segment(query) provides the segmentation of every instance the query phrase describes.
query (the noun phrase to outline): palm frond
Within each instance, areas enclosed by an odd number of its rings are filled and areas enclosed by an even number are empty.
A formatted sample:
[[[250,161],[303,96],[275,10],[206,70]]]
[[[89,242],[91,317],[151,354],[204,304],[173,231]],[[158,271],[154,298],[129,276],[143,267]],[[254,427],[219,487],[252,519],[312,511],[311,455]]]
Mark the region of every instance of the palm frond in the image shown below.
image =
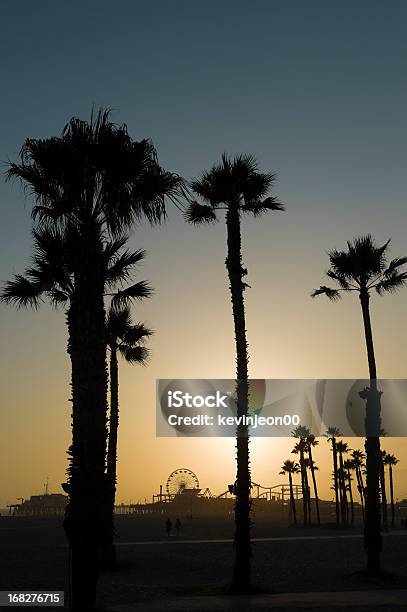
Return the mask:
[[[351,287],[348,281],[344,275],[333,271],[334,270],[328,270],[326,273],[327,276],[338,283],[342,289],[347,290],[349,290]]]
[[[400,267],[406,264],[407,264],[407,257],[399,257],[401,258],[396,258],[391,261],[387,269],[385,270],[384,275],[385,277],[389,277],[393,275],[396,270]]]
[[[341,298],[340,293],[338,290],[324,286],[322,286],[318,289],[314,290],[311,296],[313,298],[323,294],[327,296],[331,301],[335,301]]]
[[[120,290],[115,293],[112,298],[111,304],[114,309],[126,307],[132,300],[140,300],[151,297],[154,291],[147,281],[141,281],[123,290]]]
[[[153,335],[153,330],[147,327],[142,323],[138,323],[128,327],[123,337],[124,342],[129,346],[134,346],[139,343],[145,342],[145,340]]]
[[[213,223],[217,221],[217,217],[215,211],[211,206],[207,205],[202,205],[195,201],[192,201],[184,213],[184,217],[187,222],[194,224],[209,223]]]
[[[131,325],[131,317],[130,308],[128,305],[122,308],[110,308],[107,315],[106,322],[106,329],[109,343],[112,342],[115,344],[119,338],[123,338],[127,331]]]
[[[44,290],[40,285],[32,282],[27,278],[22,275],[15,275],[13,280],[6,283],[1,293],[0,298],[5,303],[14,305],[18,307],[28,307],[37,308],[41,300],[41,296]]]
[[[116,257],[112,264],[107,268],[105,275],[106,285],[111,286],[119,282],[123,282],[129,278],[132,268],[139,263],[145,258],[146,251],[141,249],[133,252],[126,249],[123,253]]]
[[[375,288],[378,294],[381,295],[386,292],[392,293],[396,292],[399,287],[406,285],[407,281],[407,272],[399,272],[395,271],[390,275],[385,278],[376,285]]]
[[[105,242],[104,247],[104,254],[107,264],[116,257],[117,257],[125,246],[129,239],[129,237],[127,234],[123,234],[117,236],[112,239]]]
[[[54,288],[50,291],[50,297],[52,305],[56,308],[57,308],[62,305],[67,303],[69,299],[69,295],[63,291],[60,290],[60,289]]]
[[[127,346],[123,346],[118,348],[122,355],[128,363],[132,364],[136,363],[142,365],[146,365],[150,355],[150,350],[143,346],[137,346],[133,347]]]
[[[285,207],[277,198],[273,197],[268,197],[262,201],[248,203],[241,206],[241,211],[251,213],[256,217],[268,211],[284,211]]]

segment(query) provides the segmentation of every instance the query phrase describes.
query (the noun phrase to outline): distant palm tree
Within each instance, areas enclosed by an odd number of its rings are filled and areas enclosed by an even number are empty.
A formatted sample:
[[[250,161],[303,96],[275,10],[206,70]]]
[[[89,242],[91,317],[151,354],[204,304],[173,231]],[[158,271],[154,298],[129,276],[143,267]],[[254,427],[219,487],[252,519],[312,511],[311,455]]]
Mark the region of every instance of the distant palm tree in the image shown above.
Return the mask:
[[[341,511],[342,523],[345,524],[348,519],[348,507],[347,494],[346,475],[344,467],[344,460],[343,456],[349,452],[348,444],[344,442],[340,441],[337,444],[337,450],[339,458],[339,463],[338,480],[340,496],[341,504]]]
[[[64,525],[71,550],[71,565],[72,605],[74,609],[95,609],[98,553],[105,531],[111,529],[106,511],[107,481],[105,470],[107,427],[107,378],[105,312],[103,296],[105,292],[106,239],[120,240],[124,231],[137,219],[146,218],[152,223],[161,221],[165,214],[165,199],[176,200],[183,191],[183,179],[159,167],[155,149],[149,140],[133,141],[125,125],[119,126],[109,121],[109,111],[101,111],[88,122],[73,118],[66,126],[60,136],[41,140],[27,139],[22,149],[20,162],[9,165],[8,177],[20,179],[36,199],[33,214],[40,227],[52,228],[54,232],[64,231],[64,242],[68,245],[70,272],[70,300],[67,318],[69,333],[68,349],[72,367],[72,440],[68,477],[69,503]],[[45,271],[39,266],[29,278],[17,277],[5,290],[3,298],[12,302],[14,293],[18,294],[17,301],[35,304],[47,285],[42,279],[50,270]],[[51,299],[59,300],[61,288],[57,285],[49,292]],[[133,297],[130,289],[116,297],[123,302]],[[111,271],[113,278],[120,265],[120,258]]]
[[[237,416],[247,416],[249,391],[248,374],[248,347],[246,335],[244,292],[248,285],[242,280],[248,273],[242,264],[241,243],[241,216],[246,213],[258,216],[269,211],[283,211],[283,207],[273,196],[267,196],[273,184],[275,178],[273,174],[260,172],[257,162],[254,157],[247,155],[238,156],[232,159],[223,153],[221,163],[215,165],[198,179],[191,182],[191,190],[206,203],[191,202],[185,214],[186,220],[193,224],[216,222],[218,211],[225,212],[227,233],[227,251],[226,266],[229,278],[234,324],[237,361],[237,379],[236,384]],[[237,427],[237,474],[235,484],[236,499],[235,510],[236,531],[235,536],[235,546],[236,554],[233,578],[233,589],[239,591],[246,591],[250,586],[250,559],[252,552],[250,533],[251,487],[248,428],[243,424]]]
[[[387,501],[386,489],[385,466],[385,461],[387,453],[383,450],[381,450],[380,476],[381,505],[382,507],[382,525],[384,531],[388,531]]]
[[[299,463],[301,475],[302,500],[303,502],[303,520],[304,524],[311,524],[311,515],[310,492],[308,480],[307,468],[306,453],[308,449],[306,439],[310,432],[308,428],[304,426],[297,426],[292,432],[293,437],[298,440],[293,449],[292,452],[299,455]]]
[[[338,463],[337,439],[341,434],[339,428],[335,427],[328,427],[327,431],[325,435],[331,444],[333,460],[333,475],[335,499],[336,520],[336,524],[339,525],[340,516],[339,495]]]
[[[393,467],[400,461],[392,454],[386,454],[384,461],[384,464],[388,466],[389,468],[390,495],[391,503],[391,526],[394,527],[395,521],[394,495],[393,474]]]
[[[352,459],[348,459],[344,461],[344,469],[346,474],[347,482],[347,488],[349,492],[349,496],[351,512],[351,524],[354,525],[354,504],[352,488],[352,480],[351,471],[355,469],[355,465]]]
[[[318,446],[319,442],[313,434],[309,433],[306,438],[307,450],[308,450],[309,464],[313,485],[315,501],[317,517],[318,524],[320,524],[320,520],[319,499],[315,471],[318,470],[314,461],[313,460],[312,451],[312,447]]]
[[[112,517],[114,513],[116,486],[117,445],[119,418],[119,388],[118,365],[118,352],[127,363],[145,365],[148,358],[149,352],[144,343],[147,337],[151,336],[152,331],[141,323],[133,323],[129,306],[120,308],[111,307],[108,313],[106,325],[107,331],[107,343],[110,350],[110,410],[107,461],[107,475],[110,492],[109,500]],[[104,562],[109,565],[115,562],[115,550],[113,541],[109,541],[104,552]]]
[[[382,543],[380,530],[379,489],[380,467],[380,394],[377,389],[377,374],[369,305],[371,293],[374,289],[380,295],[386,292],[394,292],[407,282],[407,272],[400,269],[407,263],[407,258],[397,258],[387,262],[387,253],[390,241],[381,246],[377,246],[375,241],[371,235],[365,235],[347,243],[347,251],[334,250],[329,253],[331,268],[327,273],[328,277],[337,283],[337,288],[322,286],[313,292],[313,297],[324,293],[330,300],[337,300],[343,292],[356,292],[360,300],[362,311],[369,368],[370,386],[361,396],[366,402],[366,437],[367,491],[365,533],[365,541],[368,557],[368,572],[373,573],[380,571],[380,558]]]
[[[289,478],[290,498],[290,502],[291,512],[293,519],[294,524],[297,524],[296,508],[295,504],[295,500],[293,486],[293,480],[292,478],[293,474],[299,473],[300,469],[297,463],[290,460],[286,460],[281,468],[280,474],[284,475],[288,474]]]
[[[358,485],[357,486],[359,492],[361,503],[363,522],[365,519],[364,507],[365,497],[365,489],[363,480],[362,469],[364,466],[364,462],[365,456],[363,452],[359,450],[353,450],[351,454],[357,481]]]
[[[312,478],[316,480],[315,474],[319,469],[314,461],[309,459],[309,456],[305,457],[304,461],[305,471],[309,470],[311,472]],[[308,476],[308,471],[307,474],[307,478],[308,492],[307,497],[308,511],[309,523],[311,524],[312,520],[311,495],[311,490],[309,485]]]

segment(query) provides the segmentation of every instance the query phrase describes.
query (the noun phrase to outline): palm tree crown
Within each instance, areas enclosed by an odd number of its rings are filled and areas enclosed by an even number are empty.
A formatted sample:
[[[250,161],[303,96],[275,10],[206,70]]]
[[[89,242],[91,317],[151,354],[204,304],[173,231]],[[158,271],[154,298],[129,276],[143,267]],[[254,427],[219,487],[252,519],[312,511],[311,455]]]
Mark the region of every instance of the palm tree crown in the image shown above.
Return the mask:
[[[77,248],[79,238],[75,228],[61,228],[50,226],[41,226],[32,230],[33,240],[33,253],[31,266],[27,268],[24,274],[18,274],[4,285],[1,295],[1,300],[18,307],[31,307],[37,309],[44,300],[48,299],[55,307],[63,305],[73,298],[75,290],[75,278],[74,271],[80,264],[81,258]],[[123,234],[114,239],[103,240],[102,255],[102,274],[106,292],[116,289],[114,293],[105,293],[105,295],[112,295],[112,306],[117,307],[127,304],[130,300],[148,298],[153,292],[148,282],[140,281],[126,288],[117,290],[117,286],[130,278],[132,269],[145,257],[145,251],[140,249],[133,252],[124,248],[128,238]]]
[[[399,461],[393,454],[386,454],[384,458],[384,462],[386,465],[393,466],[400,462]]]
[[[332,427],[328,427],[326,433],[325,432],[325,437],[327,437],[328,441],[330,441],[334,440],[342,435],[340,429],[334,426],[330,426]]]
[[[329,255],[331,266],[326,275],[340,286],[335,288],[323,286],[313,292],[312,297],[324,294],[331,300],[339,300],[341,291],[354,291],[361,292],[375,289],[379,295],[385,292],[394,292],[407,281],[407,272],[399,269],[407,263],[407,257],[397,258],[387,262],[387,252],[390,244],[390,240],[378,247],[373,237],[369,234],[347,242],[348,251],[332,250]]]
[[[216,210],[226,210],[230,207],[238,208],[239,211],[257,216],[267,211],[274,210],[283,211],[284,207],[276,197],[268,195],[276,176],[272,173],[260,173],[256,159],[250,155],[239,155],[232,159],[224,152],[220,163],[213,166],[211,170],[204,172],[200,178],[191,182],[191,188],[206,204],[201,204],[195,201],[191,202],[185,214],[187,221],[194,224],[217,221]]]
[[[175,201],[183,191],[183,180],[177,175],[166,171],[158,164],[156,151],[150,140],[134,141],[128,133],[126,125],[116,125],[110,121],[110,111],[101,109],[96,115],[92,114],[90,121],[72,118],[65,127],[60,137],[41,139],[27,139],[21,151],[21,163],[11,163],[8,172],[8,177],[21,179],[28,187],[36,202],[33,211],[34,217],[44,221],[69,221],[75,225],[88,225],[95,221],[107,227],[111,233],[116,234],[144,216],[151,222],[159,222],[165,215],[165,196]]]
[[[291,460],[285,460],[283,464],[279,473],[280,475],[299,473],[299,468],[300,470],[298,463],[295,462]]]
[[[119,351],[122,357],[130,364],[138,363],[144,366],[149,356],[149,351],[142,343],[154,332],[142,323],[133,324],[131,316],[130,307],[126,306],[125,308],[119,309],[111,307],[108,313],[106,325],[107,329],[107,343],[110,349],[115,351]]]

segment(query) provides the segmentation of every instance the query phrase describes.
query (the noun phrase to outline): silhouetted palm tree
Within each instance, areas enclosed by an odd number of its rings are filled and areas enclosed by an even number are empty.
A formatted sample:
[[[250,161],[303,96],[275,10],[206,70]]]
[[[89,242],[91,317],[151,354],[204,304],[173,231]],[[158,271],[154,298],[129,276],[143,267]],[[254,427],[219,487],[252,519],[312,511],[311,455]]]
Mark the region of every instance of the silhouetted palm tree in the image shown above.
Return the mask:
[[[284,475],[288,474],[289,478],[290,498],[290,502],[291,512],[293,519],[294,524],[297,524],[296,508],[295,504],[295,500],[293,486],[293,474],[299,473],[300,469],[298,464],[290,460],[286,460],[281,468],[280,474]]]
[[[306,442],[308,453],[310,470],[313,483],[314,494],[315,500],[317,519],[318,524],[320,524],[320,518],[319,501],[317,485],[316,477],[315,475],[315,471],[318,470],[314,461],[313,460],[312,451],[312,447],[318,446],[319,442],[313,434],[309,433],[306,438]]]
[[[333,460],[333,475],[335,499],[336,520],[336,524],[339,525],[340,516],[339,495],[338,465],[337,439],[341,434],[339,428],[335,427],[328,427],[327,431],[325,435],[330,443],[331,443]]]
[[[13,281],[8,282],[2,292],[2,300],[20,307],[38,307],[44,299],[48,299],[53,305],[66,307],[68,328],[68,353],[70,349],[72,328],[70,317],[70,311],[75,298],[76,284],[74,269],[78,265],[75,235],[71,231],[68,238],[64,230],[53,227],[40,227],[33,230],[34,245],[32,266],[26,270],[25,275],[16,275]],[[144,255],[143,251],[130,252],[122,249],[127,239],[123,235],[120,239],[103,242],[103,264],[101,272],[104,283],[105,292],[112,291],[124,278],[128,278],[132,268]],[[103,519],[102,530],[99,526],[97,550],[107,541],[111,541],[113,534],[113,523],[108,520],[108,491],[106,485],[100,503]],[[147,283],[142,281],[123,291],[115,292],[112,303],[122,303],[125,292],[135,298],[147,297],[151,292]],[[62,485],[66,492],[71,493],[70,483]],[[72,456],[72,446],[68,452]],[[69,475],[72,469],[70,465]],[[78,607],[82,604],[74,604]]]
[[[130,307],[118,308],[111,307],[108,313],[106,325],[107,331],[107,343],[110,350],[110,361],[109,365],[110,375],[110,406],[109,429],[107,457],[107,476],[110,489],[110,511],[113,518],[114,512],[116,485],[117,445],[119,418],[119,388],[118,365],[118,352],[127,363],[145,365],[149,354],[148,350],[144,345],[146,338],[152,335],[152,331],[141,323],[133,323],[131,316]],[[110,565],[115,561],[115,550],[113,541],[109,541],[104,552],[104,562]]]
[[[309,520],[309,524],[311,524],[312,520],[311,496],[311,490],[309,484],[308,478],[308,474],[307,470],[309,470],[313,476],[316,481],[315,472],[319,469],[314,461],[309,459],[309,457],[304,457],[304,464],[306,472],[307,480],[308,491],[307,496],[308,514]]]
[[[354,460],[348,459],[344,461],[344,469],[346,474],[347,482],[347,488],[349,492],[349,496],[351,512],[351,524],[354,525],[354,505],[352,487],[352,480],[351,471],[355,469]]]
[[[397,258],[387,263],[387,252],[390,241],[381,246],[377,246],[375,241],[371,235],[365,235],[347,243],[347,251],[334,250],[329,253],[331,268],[327,273],[328,277],[337,283],[337,288],[322,286],[311,295],[314,297],[324,293],[330,300],[337,300],[342,292],[356,292],[360,300],[362,311],[369,368],[370,387],[360,394],[366,401],[366,439],[367,491],[365,533],[365,540],[368,556],[368,571],[376,574],[380,569],[380,557],[382,546],[380,530],[379,482],[380,472],[380,394],[377,389],[377,374],[369,305],[371,293],[374,289],[380,295],[386,292],[394,292],[407,282],[407,272],[400,270],[407,262],[407,258]]]
[[[383,530],[386,531],[388,530],[387,503],[386,486],[385,469],[385,465],[386,451],[381,450],[380,475],[380,486],[381,496],[382,518],[382,522]]]
[[[297,426],[292,432],[293,437],[299,440],[298,441],[293,448],[292,452],[299,455],[299,463],[301,475],[301,482],[303,506],[303,521],[305,525],[311,523],[311,515],[310,492],[308,480],[307,468],[306,453],[308,449],[306,439],[310,432],[308,428],[304,426]]]
[[[340,495],[341,507],[341,511],[342,523],[345,524],[348,518],[348,507],[347,494],[346,475],[344,467],[344,460],[343,455],[349,452],[348,444],[344,442],[340,441],[336,445],[339,458],[338,483]]]
[[[365,489],[363,481],[362,469],[364,466],[364,462],[365,456],[363,452],[359,450],[353,450],[351,454],[352,456],[352,462],[353,462],[357,480],[358,485],[357,486],[359,493],[361,502],[362,514],[363,520],[365,520],[364,506],[365,500]]]
[[[105,532],[110,529],[106,506],[108,488],[105,467],[106,452],[107,386],[105,313],[103,297],[105,291],[106,235],[119,240],[123,231],[136,220],[146,217],[152,223],[160,221],[165,215],[164,198],[176,199],[184,186],[180,177],[165,171],[159,166],[154,146],[147,140],[136,142],[129,136],[125,125],[119,126],[109,122],[109,111],[101,111],[88,122],[73,118],[64,129],[61,136],[42,140],[27,139],[22,149],[20,163],[9,165],[9,178],[19,178],[35,198],[34,217],[40,226],[64,232],[64,239],[69,246],[71,271],[71,291],[67,320],[69,331],[69,352],[72,368],[72,440],[68,483],[69,503],[64,526],[71,549],[72,605],[74,609],[93,609],[95,605],[98,551]],[[41,282],[35,279],[16,278],[14,285],[8,287],[9,293],[20,292],[20,301],[36,302]],[[117,295],[117,302],[131,299],[132,288]],[[51,299],[59,299],[59,286],[51,291]],[[113,278],[121,259],[111,271]]]
[[[393,467],[400,461],[392,454],[386,454],[384,461],[384,464],[388,466],[389,468],[390,495],[391,505],[391,526],[394,527],[395,521],[394,497],[393,469]]]
[[[237,363],[237,379],[236,384],[237,416],[247,415],[248,407],[248,346],[246,336],[244,297],[244,290],[249,286],[242,280],[248,273],[242,264],[241,243],[241,216],[246,213],[257,216],[272,210],[283,210],[283,206],[273,197],[267,196],[273,184],[275,178],[273,174],[260,172],[257,162],[252,156],[242,155],[231,159],[224,153],[221,162],[215,165],[198,179],[191,182],[192,191],[206,203],[191,202],[185,214],[186,220],[192,224],[216,222],[218,212],[225,212],[227,232],[227,251],[226,266],[229,279],[234,323]],[[236,557],[233,578],[233,589],[240,591],[246,591],[250,585],[250,559],[252,552],[250,533],[251,485],[248,428],[243,424],[237,427],[237,474],[235,484],[236,497],[235,512],[236,529],[235,536]]]

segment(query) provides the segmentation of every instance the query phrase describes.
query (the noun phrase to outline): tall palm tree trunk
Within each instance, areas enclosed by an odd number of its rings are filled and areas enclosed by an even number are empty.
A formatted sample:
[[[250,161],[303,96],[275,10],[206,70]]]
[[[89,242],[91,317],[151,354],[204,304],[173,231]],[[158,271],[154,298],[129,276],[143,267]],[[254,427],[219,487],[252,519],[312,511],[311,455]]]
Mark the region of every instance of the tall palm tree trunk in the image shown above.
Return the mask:
[[[342,452],[339,452],[339,465],[340,467],[338,475],[339,486],[340,496],[341,514],[342,524],[346,524],[346,512],[347,498],[346,491],[345,474],[343,464],[343,457]]]
[[[306,471],[305,467],[304,454],[302,449],[300,449],[300,461],[301,483],[302,492],[303,514],[303,521],[304,525],[308,525],[308,487],[306,477]]]
[[[333,472],[334,480],[335,503],[336,523],[339,526],[340,517],[339,498],[338,465],[336,442],[335,438],[332,438],[332,444],[333,464],[334,474]]]
[[[110,352],[110,409],[109,430],[107,460],[107,476],[109,491],[109,513],[112,518],[112,527],[114,523],[114,511],[116,488],[117,445],[119,418],[119,403],[118,394],[119,390],[118,369],[117,350],[111,347]],[[104,550],[104,562],[108,565],[114,565],[116,558],[116,552],[113,540],[115,534],[112,532]]]
[[[380,487],[381,493],[382,515],[382,522],[383,528],[386,532],[388,529],[387,503],[386,489],[385,474],[385,468],[383,460],[381,460],[380,471]]]
[[[352,481],[351,476],[350,469],[347,470],[348,479],[349,497],[350,501],[351,515],[351,523],[353,526],[354,522],[354,504],[352,488]]]
[[[307,468],[307,466],[305,466],[304,475],[305,473],[305,480],[307,496],[307,508],[308,524],[311,525],[312,521],[311,497],[311,492],[309,484]]]
[[[365,522],[365,511],[364,486],[363,479],[360,466],[357,466],[356,471],[357,480],[358,484],[358,489],[360,497],[361,502],[362,514],[363,522]]]
[[[391,527],[394,527],[395,523],[395,516],[394,499],[393,478],[392,464],[389,464],[389,472],[390,490],[391,510]]]
[[[294,524],[296,525],[297,523],[296,509],[295,502],[293,486],[292,475],[290,471],[289,474],[289,478],[290,498],[290,502],[293,519]]]
[[[226,266],[229,278],[234,324],[237,361],[237,379],[236,383],[237,413],[238,417],[247,415],[249,394],[248,375],[248,348],[246,336],[245,314],[243,293],[245,286],[242,279],[246,272],[242,267],[240,220],[238,208],[230,205],[226,214],[227,234],[227,253]],[[235,509],[235,521],[236,525],[235,538],[235,547],[236,553],[233,577],[233,588],[244,592],[250,588],[250,559],[252,555],[252,551],[250,535],[251,525],[250,513],[251,509],[251,483],[248,427],[244,425],[239,425],[236,432],[237,438],[236,444],[237,454],[237,471],[235,487],[236,496]]]
[[[98,253],[87,253],[89,259],[84,258],[83,267],[77,272],[75,280],[75,292],[67,315],[69,334],[68,350],[72,366],[72,445],[69,450],[70,459],[68,488],[69,500],[64,525],[71,552],[71,609],[78,611],[93,610],[95,606],[99,551],[102,539],[107,527],[106,502],[106,479],[105,474],[107,391],[105,316],[103,300],[104,280],[98,273],[101,268]]]
[[[309,446],[309,456],[311,473],[313,485],[315,500],[315,502],[317,518],[318,526],[321,523],[320,518],[319,500],[316,480],[314,463],[313,462],[311,446]]]
[[[368,560],[368,573],[377,573],[381,569],[380,557],[382,546],[382,539],[380,531],[380,503],[379,486],[380,464],[381,460],[379,435],[380,429],[380,396],[377,391],[377,375],[369,307],[369,296],[368,291],[360,292],[360,300],[362,309],[370,379],[370,392],[366,402],[366,438],[365,442],[366,460],[366,487],[367,493],[366,497],[365,544]]]

